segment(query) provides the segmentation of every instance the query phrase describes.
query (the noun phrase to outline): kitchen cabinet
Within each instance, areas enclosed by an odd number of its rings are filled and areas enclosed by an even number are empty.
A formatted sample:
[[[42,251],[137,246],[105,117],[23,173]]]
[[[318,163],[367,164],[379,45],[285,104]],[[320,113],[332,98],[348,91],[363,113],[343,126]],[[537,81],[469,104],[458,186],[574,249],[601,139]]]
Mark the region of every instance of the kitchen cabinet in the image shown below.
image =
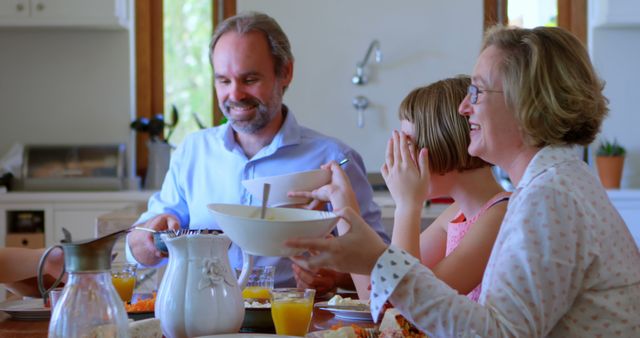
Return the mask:
[[[0,248],[9,245],[26,247],[36,245],[48,247],[59,243],[63,236],[62,227],[70,231],[74,241],[97,237],[97,223],[99,216],[117,210],[128,207],[135,206],[139,208],[140,212],[144,211],[148,199],[154,191],[112,191],[108,192],[20,192],[0,193]],[[44,219],[44,241],[42,241],[42,233],[29,234],[23,233],[14,234],[9,232],[10,222],[15,224],[16,214],[28,215],[35,214]],[[6,296],[4,288],[0,284],[0,301],[4,300]],[[24,243],[25,239],[29,243]],[[13,226],[14,229],[19,227]]]
[[[1,0],[0,5],[0,27],[65,27],[119,29],[129,29],[131,20],[131,13],[130,0]]]
[[[71,232],[73,240],[96,238],[96,223],[98,216],[118,209],[145,204],[153,191],[117,191],[115,192],[13,192],[0,195],[0,247],[5,246],[8,227],[9,213],[17,211],[40,211],[44,216],[44,224],[45,246],[50,246],[59,243],[63,236],[62,228],[65,228]]]

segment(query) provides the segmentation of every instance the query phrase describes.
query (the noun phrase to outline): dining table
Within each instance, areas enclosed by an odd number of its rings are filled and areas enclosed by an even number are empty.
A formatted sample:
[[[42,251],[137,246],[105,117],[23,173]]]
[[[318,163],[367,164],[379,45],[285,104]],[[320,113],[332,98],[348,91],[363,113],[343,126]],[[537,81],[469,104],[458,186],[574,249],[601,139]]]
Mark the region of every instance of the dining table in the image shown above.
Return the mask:
[[[14,319],[4,312],[0,311],[0,338],[38,338],[47,337],[49,323],[49,319],[37,320],[18,320]],[[322,309],[318,307],[314,307],[312,319],[309,330],[311,332],[331,329],[332,327],[347,326],[355,324],[363,328],[370,328],[375,327],[375,323],[368,320],[348,320],[336,318],[333,313]],[[258,333],[274,333],[272,332],[255,332]]]

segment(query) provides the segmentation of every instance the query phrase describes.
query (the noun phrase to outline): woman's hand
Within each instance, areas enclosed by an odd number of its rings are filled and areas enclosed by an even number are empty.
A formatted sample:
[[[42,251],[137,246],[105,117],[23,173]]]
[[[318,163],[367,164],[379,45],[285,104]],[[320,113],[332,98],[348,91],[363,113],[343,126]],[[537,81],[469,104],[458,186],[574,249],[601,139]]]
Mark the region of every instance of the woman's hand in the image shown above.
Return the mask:
[[[349,224],[349,230],[343,235],[338,237],[322,238],[301,238],[288,240],[285,244],[293,248],[301,248],[313,253],[312,255],[291,257],[295,263],[306,270],[314,271],[322,268],[326,268],[338,271],[356,273],[365,275],[369,274],[378,258],[384,251],[387,246],[378,235],[361,217],[357,212],[350,208],[347,208],[334,212]]]
[[[388,142],[386,153],[385,162],[381,169],[381,173],[392,196],[398,208],[422,208],[424,201],[428,198],[430,174],[429,170],[428,153],[426,148],[421,149],[418,155],[416,149],[411,143],[409,136],[401,132],[394,131]]]

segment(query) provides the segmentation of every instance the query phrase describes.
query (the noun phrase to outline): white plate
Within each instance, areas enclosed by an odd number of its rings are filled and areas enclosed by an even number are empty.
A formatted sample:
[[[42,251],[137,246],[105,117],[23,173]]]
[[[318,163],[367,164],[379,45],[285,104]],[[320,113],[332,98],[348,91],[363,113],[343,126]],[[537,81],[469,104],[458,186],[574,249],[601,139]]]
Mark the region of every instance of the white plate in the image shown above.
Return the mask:
[[[51,312],[49,308],[45,308],[43,304],[43,300],[38,298],[32,298],[30,299],[7,301],[0,303],[0,311],[3,311],[7,313],[13,318],[17,320],[41,320],[50,318]]]
[[[370,310],[363,310],[341,309],[334,306],[329,306],[327,302],[319,302],[314,305],[319,308],[333,313],[336,318],[345,320],[358,321],[373,321],[373,319]]]
[[[308,338],[324,338],[325,334],[326,334],[330,332],[335,332],[335,330],[319,330],[321,331],[316,331],[308,333],[305,337]],[[366,331],[372,333],[371,337],[378,337],[379,333],[373,328],[362,328]]]
[[[299,338],[299,337],[271,334],[249,333],[239,333],[237,334],[229,334],[211,335],[196,337],[197,338],[254,338],[258,337],[269,338],[278,337]]]

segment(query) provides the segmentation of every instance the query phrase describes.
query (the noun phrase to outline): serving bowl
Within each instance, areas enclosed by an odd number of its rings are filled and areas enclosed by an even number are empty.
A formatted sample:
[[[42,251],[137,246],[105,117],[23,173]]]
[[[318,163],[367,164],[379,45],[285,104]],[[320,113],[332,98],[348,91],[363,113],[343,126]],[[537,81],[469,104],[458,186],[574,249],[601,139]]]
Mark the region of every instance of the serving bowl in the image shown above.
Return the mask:
[[[275,207],[288,205],[308,203],[309,199],[302,197],[287,197],[288,191],[311,191],[329,183],[331,179],[331,174],[328,170],[320,169],[315,170],[304,171],[283,175],[263,177],[242,181],[242,184],[252,196],[259,200],[263,200],[263,187],[265,183],[270,184],[270,190],[268,200],[268,206]]]
[[[245,307],[245,314],[241,328],[242,327],[241,331],[258,332],[264,332],[275,333],[275,329],[271,313],[271,307],[263,308]]]
[[[331,212],[290,208],[266,208],[265,219],[260,218],[261,207],[230,204],[209,204],[207,207],[212,214],[218,225],[230,239],[247,253],[259,256],[289,256],[301,254],[304,250],[291,248],[284,246],[284,242],[288,239],[299,237],[323,237],[330,233],[338,221],[338,216]]]

